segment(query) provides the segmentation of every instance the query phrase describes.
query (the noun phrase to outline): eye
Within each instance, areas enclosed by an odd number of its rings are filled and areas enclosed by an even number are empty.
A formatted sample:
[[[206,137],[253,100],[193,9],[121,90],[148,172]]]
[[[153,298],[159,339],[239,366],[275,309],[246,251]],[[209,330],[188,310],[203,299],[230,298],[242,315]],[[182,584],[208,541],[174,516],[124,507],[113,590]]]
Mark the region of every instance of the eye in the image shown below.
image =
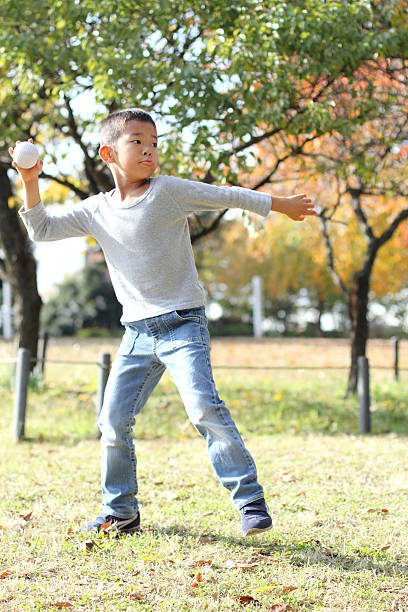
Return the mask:
[[[153,142],[153,147],[156,148],[157,148],[158,144],[157,142]]]
[[[139,144],[141,143],[140,139],[135,139],[131,141],[131,142]]]

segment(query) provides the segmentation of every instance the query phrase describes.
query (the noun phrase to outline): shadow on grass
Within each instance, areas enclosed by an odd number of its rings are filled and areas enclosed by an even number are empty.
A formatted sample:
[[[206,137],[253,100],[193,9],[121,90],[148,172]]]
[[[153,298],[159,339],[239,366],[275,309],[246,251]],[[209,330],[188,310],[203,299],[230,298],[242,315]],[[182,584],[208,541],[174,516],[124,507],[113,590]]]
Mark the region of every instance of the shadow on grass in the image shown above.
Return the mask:
[[[99,442],[99,437],[95,431],[95,435],[87,434],[80,436],[77,434],[72,433],[49,435],[45,435],[39,434],[39,436],[24,436],[19,442],[19,444],[24,443],[41,446],[42,445],[52,445],[66,447],[71,447],[79,445],[85,442],[91,442],[89,441]]]
[[[224,543],[234,548],[238,546],[242,548],[244,552],[258,554],[260,560],[274,559],[276,561],[283,559],[291,564],[299,567],[322,566],[344,571],[357,572],[364,570],[370,570],[385,576],[395,576],[396,573],[408,575],[408,560],[391,560],[388,555],[375,549],[364,551],[356,550],[356,556],[348,556],[340,553],[336,550],[330,550],[321,545],[319,541],[285,543],[277,541],[271,542],[271,535],[267,536],[258,535],[245,538],[211,532],[208,529],[201,533],[176,524],[170,527],[147,526],[143,528],[149,530],[153,533],[162,535],[167,538],[171,536],[178,536],[197,539],[200,544]]]

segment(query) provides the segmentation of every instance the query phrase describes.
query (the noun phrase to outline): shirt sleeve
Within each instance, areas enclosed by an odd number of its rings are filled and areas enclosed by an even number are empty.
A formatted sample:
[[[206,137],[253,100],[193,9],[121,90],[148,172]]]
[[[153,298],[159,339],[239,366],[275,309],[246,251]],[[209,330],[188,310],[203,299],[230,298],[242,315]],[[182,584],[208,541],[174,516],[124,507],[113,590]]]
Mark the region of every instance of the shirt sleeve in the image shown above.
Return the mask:
[[[186,214],[198,212],[217,210],[228,208],[238,208],[250,211],[265,217],[267,216],[271,209],[271,196],[268,194],[240,187],[218,186],[190,180],[166,176],[167,188],[169,192]]]
[[[93,216],[93,206],[89,206],[90,197],[81,204],[76,206],[63,205],[57,213],[49,213],[41,201],[35,206],[29,210],[20,209],[19,213],[22,220],[27,229],[30,238],[35,241],[52,241],[59,240],[71,237],[80,237],[90,235]]]

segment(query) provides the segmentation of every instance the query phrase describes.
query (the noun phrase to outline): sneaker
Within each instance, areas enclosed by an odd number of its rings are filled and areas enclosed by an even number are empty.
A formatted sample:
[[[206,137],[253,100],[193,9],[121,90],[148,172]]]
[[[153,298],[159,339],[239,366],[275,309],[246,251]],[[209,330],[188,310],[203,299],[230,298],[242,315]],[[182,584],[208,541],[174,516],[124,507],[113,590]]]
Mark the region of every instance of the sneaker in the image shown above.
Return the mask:
[[[89,532],[94,530],[101,531],[108,533],[116,532],[122,534],[132,534],[140,529],[140,514],[138,511],[135,517],[127,518],[121,518],[110,515],[101,514],[93,521],[84,526],[82,530],[84,532]]]
[[[272,529],[272,519],[268,511],[264,498],[262,498],[247,504],[240,509],[242,528],[242,532],[244,536],[252,535]]]

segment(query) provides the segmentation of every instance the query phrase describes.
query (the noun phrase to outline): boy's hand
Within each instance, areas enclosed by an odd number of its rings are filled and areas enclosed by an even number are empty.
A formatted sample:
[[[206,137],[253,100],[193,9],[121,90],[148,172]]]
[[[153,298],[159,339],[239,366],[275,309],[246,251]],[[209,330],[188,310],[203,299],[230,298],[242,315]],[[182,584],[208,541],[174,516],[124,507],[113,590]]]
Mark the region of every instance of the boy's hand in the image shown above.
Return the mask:
[[[303,221],[306,216],[315,216],[316,213],[309,197],[305,194],[299,194],[294,196],[284,197],[271,196],[272,201],[271,210],[285,214],[292,219],[296,221]]]
[[[13,160],[12,166],[17,169],[24,184],[28,184],[34,181],[38,180],[38,177],[41,172],[43,166],[43,162],[39,159],[36,164],[31,168],[26,169],[19,166]],[[12,147],[9,147],[8,151],[11,157],[13,156],[14,150]],[[33,144],[33,139],[31,138],[27,141]],[[17,140],[16,143],[17,144],[22,141]]]
[[[39,159],[36,164],[31,168],[25,169],[20,167],[13,160],[12,166],[17,169],[22,180],[24,189],[24,200],[25,210],[29,210],[35,206],[40,202],[41,198],[39,190],[39,183],[38,178],[43,166],[43,162]],[[11,146],[8,150],[11,157],[13,156],[14,150]],[[29,142],[33,143],[33,139],[29,139]],[[16,144],[17,144],[22,141],[17,141]]]

